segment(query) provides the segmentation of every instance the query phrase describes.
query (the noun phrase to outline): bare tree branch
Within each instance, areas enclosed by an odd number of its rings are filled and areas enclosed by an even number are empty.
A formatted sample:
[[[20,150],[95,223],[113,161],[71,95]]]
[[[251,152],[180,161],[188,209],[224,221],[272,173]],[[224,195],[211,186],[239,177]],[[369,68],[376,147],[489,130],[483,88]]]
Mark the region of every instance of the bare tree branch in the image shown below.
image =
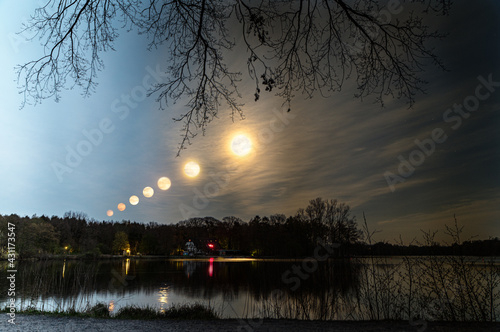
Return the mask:
[[[200,130],[203,134],[208,124],[218,116],[221,107],[229,109],[231,117],[243,117],[242,105],[238,101],[241,97],[237,88],[241,75],[240,71],[231,71],[224,59],[235,47],[235,40],[241,40],[248,52],[247,71],[255,86],[255,100],[259,100],[262,85],[267,92],[273,91],[284,100],[283,105],[290,109],[293,100],[298,93],[310,99],[317,94],[325,96],[341,90],[345,81],[354,76],[358,91],[355,96],[362,98],[373,94],[382,105],[387,96],[402,98],[413,106],[416,93],[423,91],[422,71],[431,63],[443,68],[442,64],[427,43],[444,35],[428,29],[424,21],[425,15],[450,13],[451,0],[413,0],[389,3],[399,5],[397,12],[387,16],[387,9],[379,1],[367,0],[350,1],[344,0],[237,0],[233,2],[209,0],[135,0],[131,1],[119,0],[50,0],[46,5],[36,10],[25,30],[34,31],[44,47],[44,56],[18,67],[18,79],[24,98],[23,105],[27,102],[39,103],[42,99],[54,97],[58,101],[62,89],[80,86],[85,97],[95,90],[97,73],[105,67],[100,57],[102,52],[112,49],[121,25],[149,36],[149,50],[167,46],[169,54],[165,56],[167,81],[158,83],[148,93],[154,94],[162,109],[178,101],[185,101],[187,111],[173,120],[184,122],[178,154]],[[412,9],[420,8],[421,15],[406,9],[402,14],[405,5]]]

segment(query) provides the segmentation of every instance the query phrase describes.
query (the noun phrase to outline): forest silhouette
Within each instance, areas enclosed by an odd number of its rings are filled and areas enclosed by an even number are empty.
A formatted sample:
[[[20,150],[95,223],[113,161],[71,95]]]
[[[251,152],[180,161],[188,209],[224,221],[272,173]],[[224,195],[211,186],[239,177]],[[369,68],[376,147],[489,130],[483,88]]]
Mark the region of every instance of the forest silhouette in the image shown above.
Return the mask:
[[[161,224],[156,222],[142,223],[127,220],[117,221],[97,221],[80,212],[67,212],[63,217],[53,216],[43,216],[22,217],[15,214],[0,216],[0,224],[5,225],[0,229],[7,229],[8,224],[15,225],[16,237],[16,250],[20,258],[33,257],[48,257],[65,254],[93,258],[103,255],[121,254],[128,249],[130,255],[159,255],[174,256],[183,254],[186,242],[191,241],[195,244],[201,255],[218,256],[221,250],[230,250],[232,255],[238,255],[258,257],[283,257],[294,258],[311,256],[318,245],[335,245],[334,257],[344,258],[362,255],[458,255],[492,256],[500,255],[500,240],[496,238],[487,240],[463,241],[456,239],[450,244],[441,244],[435,241],[428,241],[423,244],[417,242],[392,244],[384,241],[372,243],[365,221],[365,228],[361,229],[351,213],[349,206],[336,200],[324,200],[316,197],[305,209],[299,209],[296,214],[288,217],[282,214],[277,214],[261,217],[257,215],[248,221],[232,216],[225,217],[221,220],[211,217],[192,218],[170,224]],[[7,252],[5,238],[8,234],[0,233],[3,252]]]

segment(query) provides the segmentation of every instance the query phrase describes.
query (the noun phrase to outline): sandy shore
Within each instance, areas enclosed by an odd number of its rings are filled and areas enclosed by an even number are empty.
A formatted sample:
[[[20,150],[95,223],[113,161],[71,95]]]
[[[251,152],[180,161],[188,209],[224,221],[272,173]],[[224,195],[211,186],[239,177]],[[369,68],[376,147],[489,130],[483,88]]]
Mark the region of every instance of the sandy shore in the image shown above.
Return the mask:
[[[8,317],[4,313],[3,320],[0,324],[0,331],[58,331],[65,332],[88,331],[155,331],[170,331],[174,332],[189,331],[203,332],[210,331],[218,331],[222,332],[237,331],[255,332],[260,331],[278,332],[329,331],[361,332],[368,331],[378,332],[387,331],[407,331],[411,332],[440,331],[464,332],[469,331],[500,331],[500,323],[492,323],[488,324],[474,323],[429,322],[423,325],[415,323],[411,324],[407,321],[388,321],[336,322],[312,321],[282,320],[214,320],[210,321],[194,320],[184,320],[180,321],[172,320],[123,320],[65,317],[59,317],[40,315],[16,315],[16,326],[7,322]]]

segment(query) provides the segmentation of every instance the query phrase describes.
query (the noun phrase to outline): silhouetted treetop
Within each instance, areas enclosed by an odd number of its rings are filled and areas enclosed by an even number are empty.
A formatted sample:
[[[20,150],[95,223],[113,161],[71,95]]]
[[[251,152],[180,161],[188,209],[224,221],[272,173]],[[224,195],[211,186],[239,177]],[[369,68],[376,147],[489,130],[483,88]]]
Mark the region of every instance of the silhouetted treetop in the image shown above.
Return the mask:
[[[411,105],[414,101],[415,92],[422,91],[423,80],[420,75],[429,61],[443,67],[427,42],[443,35],[430,29],[423,20],[428,13],[447,14],[450,7],[450,0],[418,0],[381,2],[370,0],[347,1],[343,0],[247,1],[214,1],[66,0],[50,0],[44,7],[38,8],[24,29],[34,32],[43,45],[43,56],[18,67],[18,80],[26,102],[37,103],[46,98],[59,100],[62,89],[80,86],[85,97],[95,90],[97,73],[103,69],[102,52],[113,50],[113,45],[121,30],[134,30],[148,37],[150,50],[167,46],[163,68],[167,74],[165,80],[151,87],[149,93],[155,95],[162,108],[173,102],[182,101],[186,103],[186,111],[174,120],[183,121],[183,134],[179,152],[199,131],[204,132],[207,124],[219,114],[219,108],[228,109],[232,117],[244,117],[237,85],[243,77],[240,69],[230,69],[228,59],[238,56],[246,49],[247,71],[255,87],[255,100],[259,100],[262,90],[274,92],[283,99],[283,106],[289,109],[296,93],[310,98],[318,94],[323,96],[341,90],[346,80],[353,75],[357,88],[356,97],[375,95],[381,103],[388,96],[405,99]]]

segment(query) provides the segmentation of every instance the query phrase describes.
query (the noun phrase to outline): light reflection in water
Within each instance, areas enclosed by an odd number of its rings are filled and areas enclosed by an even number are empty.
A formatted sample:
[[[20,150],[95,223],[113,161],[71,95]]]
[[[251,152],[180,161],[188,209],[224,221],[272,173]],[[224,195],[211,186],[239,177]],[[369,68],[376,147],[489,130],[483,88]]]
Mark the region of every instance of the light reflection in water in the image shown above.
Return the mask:
[[[212,256],[209,260],[209,264],[208,271],[209,276],[212,277],[213,275],[213,265],[214,259]]]
[[[128,275],[130,266],[130,260],[128,257],[125,262],[125,274]]]
[[[65,275],[66,261],[65,259],[64,262],[62,272],[62,276],[64,279]]]
[[[168,286],[163,286],[165,287],[160,287],[158,293],[158,301],[160,304],[160,310],[163,314],[164,313],[168,304]]]
[[[189,278],[194,272],[196,269],[196,264],[198,263],[191,261],[186,261],[185,264],[181,265],[184,267],[186,276]]]

